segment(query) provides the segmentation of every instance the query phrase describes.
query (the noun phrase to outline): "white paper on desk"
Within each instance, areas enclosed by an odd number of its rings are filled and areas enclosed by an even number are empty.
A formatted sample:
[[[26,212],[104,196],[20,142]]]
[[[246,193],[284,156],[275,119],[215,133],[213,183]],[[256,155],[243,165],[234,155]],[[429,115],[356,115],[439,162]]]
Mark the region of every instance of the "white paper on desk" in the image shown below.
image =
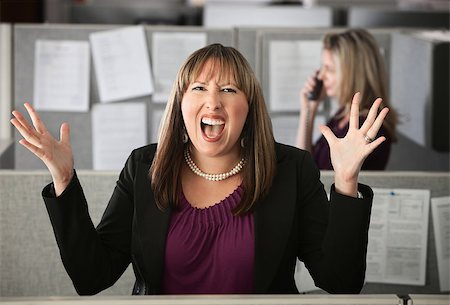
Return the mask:
[[[425,285],[427,244],[428,236],[428,221],[430,198],[430,190],[408,189],[379,189],[373,188],[374,194],[369,232],[367,259],[366,281],[371,282],[416,285]]]
[[[127,158],[133,149],[146,145],[147,141],[146,107],[145,103],[126,103],[102,104],[94,105],[92,111],[93,152],[93,170],[117,170],[122,169]]]
[[[271,41],[269,45],[269,101],[271,110],[276,111],[295,111],[300,109],[300,92],[304,84],[308,77],[314,74],[316,70],[320,68],[320,64],[322,43],[318,40],[309,40],[293,41]]]
[[[152,61],[154,69],[155,83],[155,92],[153,96],[153,102],[166,103],[168,99],[178,71],[181,66],[189,55],[198,49],[204,47],[207,42],[207,37],[206,33],[176,33],[154,32],[152,40]]]
[[[296,146],[297,136],[298,130],[299,116],[285,115],[275,116],[271,118],[272,122],[275,140],[278,142],[294,146]],[[320,137],[322,135],[319,129],[319,126],[325,124],[326,122],[325,116],[321,115],[317,115],[314,122],[312,141],[314,144]]]
[[[151,71],[144,29],[142,26],[133,26],[118,29],[98,32],[90,34],[93,58],[99,93],[100,101],[104,103],[153,94],[153,82],[150,71]]]
[[[34,106],[37,110],[54,111],[85,112],[89,110],[89,44],[85,41],[61,41],[37,40],[35,46],[34,83]]]
[[[294,276],[296,286],[299,292],[302,293],[313,291],[321,290],[320,288],[316,287],[314,281],[311,276],[308,270],[304,264],[304,263],[297,259]]]
[[[440,292],[446,292],[450,291],[450,284],[449,280],[450,270],[450,197],[431,198],[431,205],[433,221],[434,235],[436,250],[440,287]]]

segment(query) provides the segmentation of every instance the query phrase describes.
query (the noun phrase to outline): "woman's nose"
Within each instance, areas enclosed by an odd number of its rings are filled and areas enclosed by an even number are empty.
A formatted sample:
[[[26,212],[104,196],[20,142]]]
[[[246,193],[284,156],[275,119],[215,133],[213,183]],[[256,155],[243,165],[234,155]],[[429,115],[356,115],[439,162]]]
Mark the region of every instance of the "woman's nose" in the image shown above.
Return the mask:
[[[215,110],[220,109],[222,105],[221,102],[220,94],[217,92],[210,92],[212,93],[208,94],[206,101],[206,105],[207,109],[211,110]]]

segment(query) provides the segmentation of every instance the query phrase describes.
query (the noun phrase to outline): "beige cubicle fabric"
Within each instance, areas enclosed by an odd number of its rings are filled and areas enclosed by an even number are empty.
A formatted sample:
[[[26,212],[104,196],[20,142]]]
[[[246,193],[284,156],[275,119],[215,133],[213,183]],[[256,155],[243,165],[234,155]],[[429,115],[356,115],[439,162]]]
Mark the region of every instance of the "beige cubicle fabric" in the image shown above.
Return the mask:
[[[65,271],[60,258],[58,249],[44,203],[41,196],[41,191],[44,186],[51,181],[51,176],[44,172],[30,172],[0,171],[0,296],[30,296],[77,295],[69,278]],[[114,187],[118,174],[110,172],[98,173],[80,173],[82,185],[89,202],[89,210],[94,223],[98,223]],[[132,287],[134,283],[134,276],[130,267],[115,286],[106,291],[105,294],[118,295],[131,295]]]
[[[41,195],[42,188],[52,180],[48,172],[38,171],[5,171],[0,171],[0,297],[39,296],[50,296],[59,295],[64,296],[77,295],[63,267],[48,216]],[[430,189],[432,197],[449,196],[450,173],[410,172],[361,172],[360,177],[360,182],[379,188],[397,188]],[[89,204],[89,209],[94,225],[98,223],[104,210],[115,185],[119,172],[78,171],[77,173]],[[362,293],[369,294],[376,293],[393,294],[426,293],[432,294],[440,293],[435,247],[430,212],[426,284],[425,286],[417,286],[367,283],[364,287]],[[130,267],[114,286],[106,290],[102,294],[130,296],[134,280],[134,276]],[[322,180],[327,191],[333,181],[333,172],[323,171]]]

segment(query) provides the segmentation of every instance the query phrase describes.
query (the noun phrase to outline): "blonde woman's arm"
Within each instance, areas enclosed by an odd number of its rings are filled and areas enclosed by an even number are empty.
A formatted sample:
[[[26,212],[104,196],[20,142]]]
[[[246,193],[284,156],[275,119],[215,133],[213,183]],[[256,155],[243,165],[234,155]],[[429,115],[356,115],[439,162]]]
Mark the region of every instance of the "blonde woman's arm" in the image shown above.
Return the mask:
[[[324,94],[320,94],[318,100],[308,100],[307,95],[315,88],[317,80],[316,80],[315,76],[310,76],[306,82],[300,92],[300,112],[299,123],[297,132],[296,145],[299,148],[312,152],[312,139],[314,122],[317,111],[321,98]]]

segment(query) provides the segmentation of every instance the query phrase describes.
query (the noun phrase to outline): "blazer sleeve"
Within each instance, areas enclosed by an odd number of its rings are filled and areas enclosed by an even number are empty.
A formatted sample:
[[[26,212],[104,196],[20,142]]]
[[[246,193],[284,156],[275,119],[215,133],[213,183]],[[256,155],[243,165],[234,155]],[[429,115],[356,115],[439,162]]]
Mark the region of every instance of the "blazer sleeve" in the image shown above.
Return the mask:
[[[358,190],[363,194],[363,199],[350,197],[337,193],[332,184],[329,202],[324,190],[323,185],[320,181],[320,173],[309,154],[306,154],[298,170],[300,184],[298,197],[299,201],[299,231],[298,258],[302,260],[312,276],[317,287],[321,288],[330,293],[359,293],[364,283],[366,264],[366,257],[371,206],[373,198],[373,193],[370,187],[358,183]]]
[[[126,269],[130,262],[131,231],[133,212],[133,179],[134,163],[132,154],[128,159],[125,166],[121,172],[110,200],[99,225],[95,228],[89,215],[88,206],[82,188],[75,172],[73,179],[68,186],[60,196],[55,198],[52,184],[47,185],[43,190],[42,194],[50,219],[59,249],[63,264],[74,285],[76,292],[81,295],[90,295],[95,294],[113,285]]]

